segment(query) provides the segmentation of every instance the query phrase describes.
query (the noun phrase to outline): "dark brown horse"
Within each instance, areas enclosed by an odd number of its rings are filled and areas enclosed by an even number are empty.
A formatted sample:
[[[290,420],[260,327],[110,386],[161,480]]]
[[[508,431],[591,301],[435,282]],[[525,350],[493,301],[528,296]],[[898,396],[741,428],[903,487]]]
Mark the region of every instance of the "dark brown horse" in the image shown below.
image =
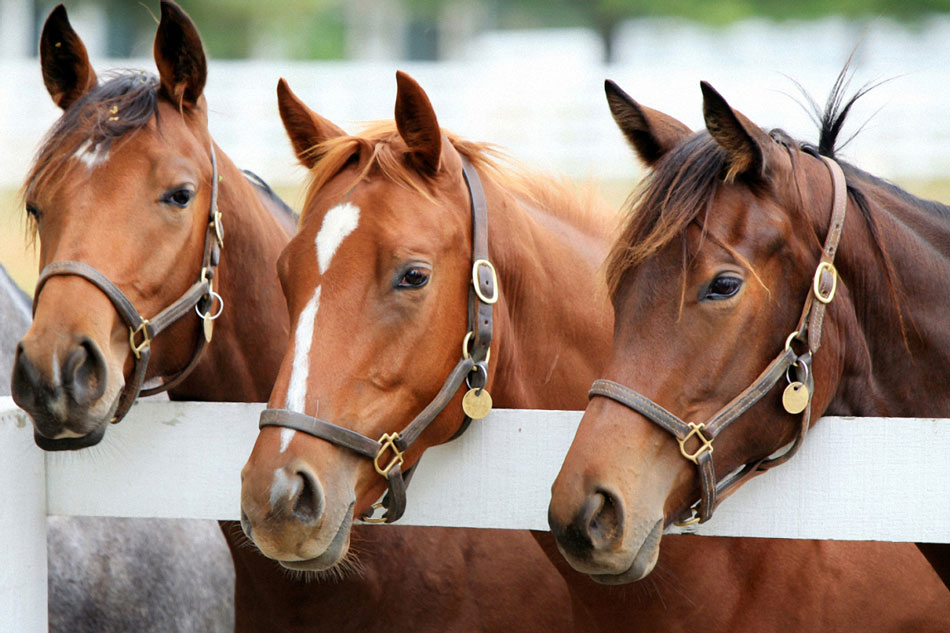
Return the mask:
[[[945,297],[950,288],[950,218],[945,207],[916,199],[896,187],[840,162],[848,187],[830,162],[837,133],[853,101],[842,104],[839,81],[824,118],[820,150],[796,143],[779,130],[767,134],[731,107],[707,84],[703,84],[706,130],[695,134],[677,120],[635,102],[612,83],[607,84],[608,101],[616,121],[640,157],[653,168],[633,200],[629,218],[606,264],[615,313],[614,349],[603,375],[610,380],[594,382],[592,398],[554,488],[549,519],[560,549],[575,568],[607,582],[632,582],[649,574],[659,554],[662,531],[671,521],[696,515],[705,520],[716,504],[704,491],[746,464],[756,466],[797,439],[807,425],[807,403],[783,402],[783,390],[808,390],[812,415],[950,416],[950,394],[944,369],[950,347],[945,325],[950,318]],[[918,554],[913,565],[885,571],[876,590],[880,604],[860,608],[849,629],[892,630],[915,620],[912,630],[945,630],[950,621],[950,595]],[[913,608],[897,614],[898,592],[919,598]],[[911,544],[880,545],[913,562]],[[710,474],[700,462],[714,454],[713,480],[699,482]],[[678,420],[696,421],[679,439]],[[704,539],[692,545],[697,556],[705,552]],[[829,602],[817,624],[836,610]],[[713,423],[723,420],[721,436]],[[840,229],[840,248],[832,248]],[[822,316],[814,306],[828,306]]]
[[[294,335],[269,403],[276,410],[261,416],[264,426],[245,469],[242,493],[245,529],[264,552],[291,569],[327,569],[346,560],[352,525],[391,484],[376,469],[392,474],[412,466],[428,446],[449,440],[465,427],[464,389],[447,378],[473,356],[488,364],[486,387],[498,407],[579,408],[608,351],[611,313],[598,269],[607,251],[613,219],[602,207],[583,202],[553,180],[501,167],[484,145],[465,141],[440,129],[430,101],[416,81],[399,73],[394,124],[381,124],[352,137],[308,108],[281,82],[278,91],[282,119],[301,160],[312,172],[300,231],[282,255],[278,267],[294,325]],[[674,537],[660,559],[660,574],[634,586],[606,587],[569,568],[546,533],[535,536],[569,582],[576,630],[767,631],[846,629],[856,613],[871,612],[882,620],[870,630],[893,630],[896,623],[913,625],[933,599],[932,586],[915,593],[899,585],[900,606],[881,605],[880,588],[891,575],[933,573],[915,550],[880,544]],[[487,301],[493,299],[490,360],[483,348],[465,346],[487,317],[472,277]],[[399,443],[413,419],[430,421],[411,446]],[[498,279],[484,273],[485,264],[472,265],[475,259],[493,262]],[[482,232],[487,217],[487,246],[472,234]],[[468,312],[479,313],[478,323],[469,322]],[[390,499],[386,517],[399,507]]]
[[[206,59],[196,27],[182,10],[170,2],[164,2],[154,48],[159,77],[131,71],[99,84],[83,46],[60,5],[49,16],[41,40],[43,76],[52,98],[65,111],[42,146],[25,188],[26,205],[40,241],[40,266],[75,260],[86,266],[59,268],[37,292],[34,324],[20,344],[13,385],[18,403],[34,416],[36,438],[47,448],[77,448],[97,442],[114,415],[126,383],[134,379],[133,345],[144,352],[142,331],[133,337],[113,298],[123,294],[136,312],[150,318],[203,280],[202,259],[217,244],[220,258],[211,283],[225,305],[197,365],[169,394],[176,399],[261,401],[269,394],[287,338],[288,321],[274,268],[279,251],[289,240],[288,215],[235,167],[209,136],[205,97]],[[490,606],[494,602],[520,607],[521,631],[536,626],[563,631],[570,623],[563,583],[553,572],[538,575],[538,565],[550,566],[528,536],[495,531],[408,528],[359,530],[355,537],[360,572],[323,579],[295,577],[249,547],[236,524],[223,524],[235,564],[236,631],[243,632],[312,631],[316,623],[333,631],[397,630],[411,624],[416,631],[510,630],[517,622],[501,622]],[[161,381],[187,366],[204,334],[202,321],[192,307],[151,342],[146,379]],[[221,247],[214,228],[226,227]],[[206,313],[221,304],[216,298],[213,305],[198,305]],[[496,583],[503,569],[511,583]],[[218,217],[212,200],[216,180]],[[85,268],[94,267],[108,284]],[[424,603],[418,597],[437,593]]]

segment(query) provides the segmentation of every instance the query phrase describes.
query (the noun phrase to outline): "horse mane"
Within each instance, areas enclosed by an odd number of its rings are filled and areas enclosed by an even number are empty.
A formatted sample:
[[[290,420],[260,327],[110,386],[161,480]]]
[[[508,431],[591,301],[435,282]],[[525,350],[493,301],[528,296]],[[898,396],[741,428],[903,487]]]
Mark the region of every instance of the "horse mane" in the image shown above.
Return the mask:
[[[623,224],[620,235],[608,254],[605,265],[607,283],[611,297],[616,293],[623,275],[657,252],[683,233],[688,225],[707,213],[727,167],[727,154],[705,130],[693,135],[663,156],[632,193],[626,204],[627,217]]]
[[[532,173],[491,144],[465,140],[450,132],[442,130],[443,137],[484,176],[488,175],[503,188],[513,193],[517,198],[554,213],[573,224],[594,234],[603,234],[608,216],[595,211],[603,206],[593,187],[576,187],[563,179]],[[372,169],[378,169],[384,178],[432,200],[431,189],[426,177],[413,168],[406,159],[398,131],[393,121],[369,123],[358,135],[343,135],[326,140],[310,150],[313,155],[320,157],[310,172],[306,196],[300,220],[302,226],[322,188],[348,164],[354,163],[362,167],[347,189],[351,189],[368,177]]]
[[[158,117],[158,77],[141,70],[118,70],[110,72],[106,80],[94,87],[64,112],[46,135],[35,157],[23,190],[23,197],[28,200],[37,188],[54,185],[57,178],[63,177],[65,164],[85,145],[89,151],[108,151],[113,144],[127,135],[141,129],[154,117]],[[30,232],[35,235],[35,226],[31,221]]]

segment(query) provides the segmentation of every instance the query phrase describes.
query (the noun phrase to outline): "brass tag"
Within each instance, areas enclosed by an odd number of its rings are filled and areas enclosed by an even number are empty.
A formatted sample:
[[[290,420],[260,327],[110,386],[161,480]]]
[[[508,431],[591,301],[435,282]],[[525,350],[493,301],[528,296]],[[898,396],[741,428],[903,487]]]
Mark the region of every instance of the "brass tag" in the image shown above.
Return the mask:
[[[483,418],[489,414],[492,408],[492,398],[486,389],[478,389],[472,388],[463,396],[462,405],[463,410],[468,417],[472,419],[479,419]]]
[[[210,343],[212,339],[213,331],[214,324],[212,319],[207,316],[203,317],[203,329],[205,338],[207,343]]]
[[[807,387],[802,383],[797,381],[789,384],[784,390],[782,399],[783,405],[786,411],[791,414],[798,414],[805,410],[809,402],[810,396]]]

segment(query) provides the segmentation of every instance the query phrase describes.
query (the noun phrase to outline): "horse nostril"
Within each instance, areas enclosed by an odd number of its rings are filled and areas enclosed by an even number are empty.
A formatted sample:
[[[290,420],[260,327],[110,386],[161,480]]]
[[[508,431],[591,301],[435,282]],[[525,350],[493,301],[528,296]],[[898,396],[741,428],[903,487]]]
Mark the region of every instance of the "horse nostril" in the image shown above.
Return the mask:
[[[11,384],[11,393],[16,403],[23,408],[27,408],[34,402],[43,382],[40,373],[30,359],[21,341],[16,348]]]
[[[623,538],[623,518],[622,507],[616,497],[607,491],[600,490],[589,497],[589,504],[585,504],[585,510],[589,510],[586,517],[587,531],[590,541],[595,549],[608,549]]]
[[[299,487],[296,495],[293,500],[292,507],[293,514],[300,522],[310,525],[317,523],[322,517],[325,507],[325,503],[321,485],[313,473],[307,469],[301,469],[294,474],[303,483]]]
[[[107,368],[102,354],[97,344],[89,338],[84,336],[80,340],[78,345],[71,350],[63,365],[63,385],[77,404],[88,406],[100,398],[105,393]]]

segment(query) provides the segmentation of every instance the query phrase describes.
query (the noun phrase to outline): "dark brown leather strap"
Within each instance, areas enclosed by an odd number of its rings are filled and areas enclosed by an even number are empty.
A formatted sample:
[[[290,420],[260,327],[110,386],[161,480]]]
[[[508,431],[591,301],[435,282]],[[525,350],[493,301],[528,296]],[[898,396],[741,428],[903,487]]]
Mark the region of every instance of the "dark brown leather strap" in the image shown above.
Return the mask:
[[[330,442],[349,449],[366,457],[375,458],[380,448],[380,443],[354,431],[308,415],[285,409],[266,409],[260,414],[259,429],[268,426],[278,426],[293,429]]]
[[[463,176],[470,196],[472,219],[472,277],[469,295],[469,333],[464,341],[462,357],[453,369],[432,401],[401,431],[391,434],[387,433],[377,440],[306,414],[283,409],[267,409],[261,414],[259,427],[276,426],[294,429],[348,449],[373,460],[377,471],[387,479],[388,490],[382,501],[374,505],[361,519],[367,523],[393,523],[404,514],[406,507],[406,488],[416,465],[403,473],[403,455],[454,397],[462,383],[469,382],[473,388],[484,388],[487,381],[487,364],[492,335],[492,306],[498,299],[497,273],[488,257],[487,207],[479,175],[469,161],[462,155]],[[466,415],[459,430],[452,439],[463,433],[471,421]],[[384,515],[376,519],[371,515],[380,507],[385,509]]]
[[[682,455],[696,464],[700,482],[701,498],[688,509],[689,516],[680,526],[709,520],[718,502],[733,491],[746,479],[788,460],[800,447],[810,426],[811,412],[811,396],[814,392],[813,374],[811,370],[812,355],[819,349],[825,308],[835,296],[838,280],[833,263],[843,229],[847,205],[847,184],[843,172],[834,160],[821,156],[833,181],[833,198],[830,223],[821,256],[795,332],[788,337],[784,351],[777,356],[754,382],[703,424],[687,423],[648,398],[616,382],[603,379],[595,380],[589,392],[589,397],[600,396],[614,400],[641,414],[674,436],[678,441]],[[790,369],[796,369],[808,390],[809,400],[803,412],[796,437],[781,454],[747,463],[734,473],[717,483],[713,459],[713,441],[723,429],[736,420],[771,390]],[[806,341],[808,350],[799,356],[792,347],[793,340]]]
[[[213,292],[212,283],[223,245],[223,232],[221,215],[218,209],[218,170],[213,142],[210,147],[212,171],[211,198],[199,279],[176,300],[148,321],[141,315],[121,289],[103,274],[85,262],[73,261],[58,261],[50,263],[41,272],[34,292],[33,307],[34,314],[41,291],[51,277],[58,276],[78,276],[93,284],[107,297],[130,330],[130,344],[134,359],[133,371],[118,399],[111,421],[115,423],[123,418],[139,395],[150,395],[172,388],[181,382],[197,364],[207,343],[207,337],[200,334],[190,361],[181,371],[157,387],[143,389],[150,353],[151,340],[194,308],[203,306],[206,314],[212,308],[213,296],[221,301],[220,296]]]

